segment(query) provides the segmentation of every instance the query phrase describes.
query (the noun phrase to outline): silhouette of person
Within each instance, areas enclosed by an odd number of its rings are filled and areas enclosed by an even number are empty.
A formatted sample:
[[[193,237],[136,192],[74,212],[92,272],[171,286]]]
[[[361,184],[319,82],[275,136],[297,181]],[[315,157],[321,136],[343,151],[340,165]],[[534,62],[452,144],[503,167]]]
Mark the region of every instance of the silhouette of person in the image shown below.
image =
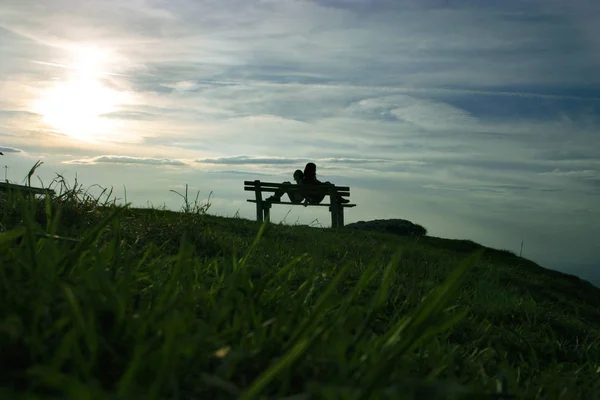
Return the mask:
[[[264,200],[270,202],[280,202],[283,195],[287,192],[289,198],[292,203],[296,204],[300,204],[304,199],[303,195],[299,190],[293,191],[288,191],[284,189],[277,190],[273,195]],[[298,169],[294,173],[293,178],[297,185],[301,185],[303,182],[303,177],[304,175],[302,171]],[[285,184],[292,184],[288,180],[282,183]]]
[[[321,182],[317,179],[316,172],[316,164],[311,162],[310,162],[305,165],[303,184],[306,185],[334,185],[330,182]],[[305,193],[304,196],[309,204],[319,204],[324,198],[327,194],[319,194]],[[350,201],[338,195],[335,200],[339,203],[347,203]]]

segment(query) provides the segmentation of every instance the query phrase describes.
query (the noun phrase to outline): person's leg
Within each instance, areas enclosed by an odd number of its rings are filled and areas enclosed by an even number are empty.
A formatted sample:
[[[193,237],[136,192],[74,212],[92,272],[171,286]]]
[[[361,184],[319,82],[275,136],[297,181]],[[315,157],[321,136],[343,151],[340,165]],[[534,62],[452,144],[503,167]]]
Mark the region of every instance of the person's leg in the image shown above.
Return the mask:
[[[323,194],[312,194],[309,196],[307,196],[308,202],[311,204],[320,204],[321,202],[325,197],[325,195]]]
[[[337,197],[336,195],[336,202],[343,204],[351,202],[347,199],[343,198],[343,197],[338,195]],[[330,182],[329,181],[321,183],[324,185],[334,185]]]
[[[282,196],[286,193],[286,190],[284,189],[280,189],[275,192],[274,195],[270,196],[269,198],[265,199],[265,201],[274,202],[278,202],[280,201]],[[284,184],[292,184],[288,181],[284,181],[286,182],[281,182]]]
[[[329,196],[329,194],[325,194],[317,196],[317,204],[318,204],[327,196]],[[320,185],[329,186],[333,186],[334,184],[328,181],[324,182],[321,182]]]
[[[336,201],[339,203],[346,204],[344,203],[348,203],[351,201],[338,195],[336,198]]]
[[[291,202],[296,204],[300,204],[304,199],[304,196],[298,191],[289,191],[288,194],[288,196]]]

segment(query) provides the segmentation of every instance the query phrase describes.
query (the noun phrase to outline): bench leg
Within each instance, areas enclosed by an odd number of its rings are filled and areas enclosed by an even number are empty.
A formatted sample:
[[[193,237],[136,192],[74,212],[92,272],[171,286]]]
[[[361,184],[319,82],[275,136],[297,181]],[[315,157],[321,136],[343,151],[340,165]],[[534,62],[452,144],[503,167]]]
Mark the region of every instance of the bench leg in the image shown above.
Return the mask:
[[[271,204],[265,204],[264,207],[263,211],[264,213],[264,220],[266,221],[270,221],[270,212]]]
[[[261,185],[259,180],[254,180],[255,186],[255,191],[256,205],[257,221],[259,222],[263,222],[263,203],[262,198]]]
[[[344,207],[339,206],[341,207],[339,209],[338,222],[338,227],[340,227],[340,228],[344,227]]]
[[[337,228],[338,226],[338,212],[336,208],[331,206],[329,207],[331,214],[331,227],[333,228]]]
[[[263,216],[262,203],[257,201],[256,206],[257,220],[258,222],[262,222],[263,220]]]

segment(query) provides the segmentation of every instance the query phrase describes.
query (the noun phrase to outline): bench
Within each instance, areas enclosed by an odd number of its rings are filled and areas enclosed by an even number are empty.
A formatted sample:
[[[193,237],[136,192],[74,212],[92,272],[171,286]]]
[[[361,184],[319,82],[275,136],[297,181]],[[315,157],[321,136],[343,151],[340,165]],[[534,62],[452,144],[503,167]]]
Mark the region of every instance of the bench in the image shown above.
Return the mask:
[[[39,195],[43,195],[47,193],[52,196],[55,196],[55,191],[50,189],[40,188],[28,186],[21,185],[5,182],[0,182],[0,191],[8,191],[10,190],[16,192],[20,191],[21,192],[30,193]]]
[[[257,221],[261,222],[270,220],[270,209],[273,204],[302,205],[307,206],[328,206],[331,213],[331,224],[332,228],[344,227],[344,208],[356,207],[356,204],[341,204],[333,200],[338,196],[345,197],[349,197],[350,193],[349,187],[344,187],[332,185],[303,185],[263,182],[257,180],[253,181],[244,181],[244,191],[253,191],[255,194],[255,199],[248,199],[247,202],[256,203]],[[305,202],[303,203],[293,203],[289,201],[269,202],[262,199],[262,192],[274,193],[282,189],[289,191],[299,191],[304,194],[324,194],[329,197],[329,204],[313,204]]]

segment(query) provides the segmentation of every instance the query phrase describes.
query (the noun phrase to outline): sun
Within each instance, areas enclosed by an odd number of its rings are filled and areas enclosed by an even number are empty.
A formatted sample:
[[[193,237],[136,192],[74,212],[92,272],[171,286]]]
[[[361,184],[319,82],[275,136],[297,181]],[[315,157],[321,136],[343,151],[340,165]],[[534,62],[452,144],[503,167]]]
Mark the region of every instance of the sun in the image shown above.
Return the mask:
[[[34,107],[34,111],[43,116],[42,121],[51,126],[56,130],[73,138],[85,141],[100,141],[108,135],[113,136],[119,124],[102,115],[117,110],[120,103],[124,101],[125,94],[104,86],[102,78],[106,76],[105,69],[109,61],[108,53],[101,50],[96,47],[84,47],[75,51],[73,62],[67,67],[70,71],[66,80],[60,81],[42,92],[37,103]]]

